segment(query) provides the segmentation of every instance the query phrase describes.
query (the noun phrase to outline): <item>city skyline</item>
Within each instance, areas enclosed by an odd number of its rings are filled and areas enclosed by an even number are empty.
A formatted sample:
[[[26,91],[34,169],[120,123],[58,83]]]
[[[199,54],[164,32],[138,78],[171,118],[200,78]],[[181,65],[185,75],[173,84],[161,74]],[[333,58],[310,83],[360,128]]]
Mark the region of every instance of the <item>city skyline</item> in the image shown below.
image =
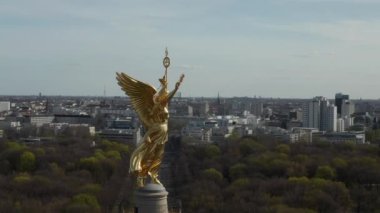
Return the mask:
[[[242,96],[252,97],[256,96],[269,97],[308,98],[321,95],[330,98],[339,92],[350,94],[351,99],[376,99],[380,97],[376,92],[377,81],[380,77],[380,62],[376,59],[380,52],[380,13],[380,0],[269,0],[264,2],[250,1],[172,1],[158,2],[154,1],[128,2],[115,0],[107,1],[92,1],[91,5],[84,1],[52,1],[42,0],[32,1],[21,0],[0,3],[0,77],[0,95],[32,95],[41,93],[45,95],[85,95],[102,96],[106,87],[107,96],[124,96],[115,79],[115,72],[125,72],[138,79],[158,87],[158,78],[162,77],[164,70],[162,63],[165,47],[168,48],[172,64],[168,71],[171,90],[182,72],[186,75],[183,86],[180,91],[185,97],[216,97],[219,92],[224,97]]]

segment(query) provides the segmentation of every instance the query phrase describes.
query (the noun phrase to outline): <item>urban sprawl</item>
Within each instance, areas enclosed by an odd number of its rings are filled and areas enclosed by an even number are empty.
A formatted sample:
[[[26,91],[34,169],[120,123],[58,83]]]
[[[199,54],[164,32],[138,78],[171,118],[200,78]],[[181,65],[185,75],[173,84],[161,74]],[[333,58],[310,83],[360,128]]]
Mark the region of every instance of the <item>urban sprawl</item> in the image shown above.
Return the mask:
[[[291,143],[302,142],[311,143],[316,140],[334,143],[349,142],[364,144],[372,142],[365,138],[365,131],[369,129],[377,129],[380,124],[380,100],[350,100],[349,95],[338,93],[331,100],[320,96],[309,99],[287,99],[235,97],[231,98],[216,97],[212,98],[193,98],[175,97],[170,105],[170,134],[180,136],[189,143],[207,143],[216,142],[228,137],[258,136],[263,135],[273,137],[280,141]],[[54,137],[67,131],[75,129],[74,133],[81,132],[102,138],[134,144],[138,143],[144,130],[127,97],[84,97],[40,96],[0,96],[0,139],[17,139],[30,143],[51,141]]]

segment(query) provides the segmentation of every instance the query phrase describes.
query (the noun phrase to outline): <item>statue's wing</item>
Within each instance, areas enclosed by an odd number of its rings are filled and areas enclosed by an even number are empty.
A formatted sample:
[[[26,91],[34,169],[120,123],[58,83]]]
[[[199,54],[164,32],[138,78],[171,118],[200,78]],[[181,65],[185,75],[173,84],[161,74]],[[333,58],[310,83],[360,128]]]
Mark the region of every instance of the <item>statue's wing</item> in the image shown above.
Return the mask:
[[[129,76],[124,73],[116,73],[117,77],[116,78],[123,91],[130,97],[133,106],[140,118],[140,119],[146,127],[147,122],[149,118],[150,112],[154,105],[153,100],[153,95],[157,92],[155,88],[150,85],[137,80]]]

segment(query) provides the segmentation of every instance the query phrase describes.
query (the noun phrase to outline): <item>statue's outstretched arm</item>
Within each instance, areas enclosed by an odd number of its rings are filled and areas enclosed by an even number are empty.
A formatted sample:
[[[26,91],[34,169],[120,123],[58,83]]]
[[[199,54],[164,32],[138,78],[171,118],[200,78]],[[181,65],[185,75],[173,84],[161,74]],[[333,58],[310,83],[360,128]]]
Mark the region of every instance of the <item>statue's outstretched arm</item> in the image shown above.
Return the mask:
[[[168,97],[169,101],[170,101],[175,94],[179,88],[179,87],[183,80],[185,76],[184,75],[183,73],[180,77],[179,82],[178,80],[175,86],[175,89],[169,93]]]

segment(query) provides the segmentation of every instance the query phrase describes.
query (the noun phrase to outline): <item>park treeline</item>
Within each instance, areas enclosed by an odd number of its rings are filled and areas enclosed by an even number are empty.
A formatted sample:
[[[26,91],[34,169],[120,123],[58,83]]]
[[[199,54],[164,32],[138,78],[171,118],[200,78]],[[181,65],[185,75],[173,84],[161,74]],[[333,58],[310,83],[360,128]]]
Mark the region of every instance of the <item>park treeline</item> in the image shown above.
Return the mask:
[[[220,213],[239,212],[278,212],[282,213],[343,212],[380,212],[380,147],[374,144],[359,145],[351,142],[336,144],[321,141],[317,141],[312,144],[300,143],[286,144],[267,138],[244,137],[246,138],[231,138],[223,142],[212,144],[187,145],[185,141],[181,143],[179,155],[173,166],[173,171],[177,193],[182,202],[183,212],[216,212]]]
[[[94,139],[87,135],[77,135],[78,129],[73,129],[64,136],[62,135],[48,142],[39,142],[28,144],[10,140],[0,141],[0,211],[9,213],[16,212],[40,213],[61,212],[65,213],[78,212],[109,212],[113,209],[121,188],[126,182],[130,152],[129,146],[119,143],[106,140]],[[125,193],[131,193],[131,189]]]
[[[170,167],[173,173],[173,185],[167,187],[173,188],[172,196],[180,199],[182,204],[182,212],[228,213],[233,212],[277,212],[281,213],[336,212],[380,212],[380,147],[376,144],[356,144],[351,142],[336,144],[319,141],[310,144],[302,143],[286,144],[267,137],[233,137],[211,144],[202,144],[180,137],[170,139],[167,145],[168,150],[174,157]],[[0,141],[0,212],[12,213],[17,212],[40,213],[60,212],[64,213],[111,212],[118,209],[120,203],[124,209],[131,209],[133,205],[133,186],[128,173],[129,157],[134,148],[125,144],[92,137],[78,128],[73,128],[47,142],[24,143],[11,138]],[[379,132],[374,131],[367,135],[378,142]]]

